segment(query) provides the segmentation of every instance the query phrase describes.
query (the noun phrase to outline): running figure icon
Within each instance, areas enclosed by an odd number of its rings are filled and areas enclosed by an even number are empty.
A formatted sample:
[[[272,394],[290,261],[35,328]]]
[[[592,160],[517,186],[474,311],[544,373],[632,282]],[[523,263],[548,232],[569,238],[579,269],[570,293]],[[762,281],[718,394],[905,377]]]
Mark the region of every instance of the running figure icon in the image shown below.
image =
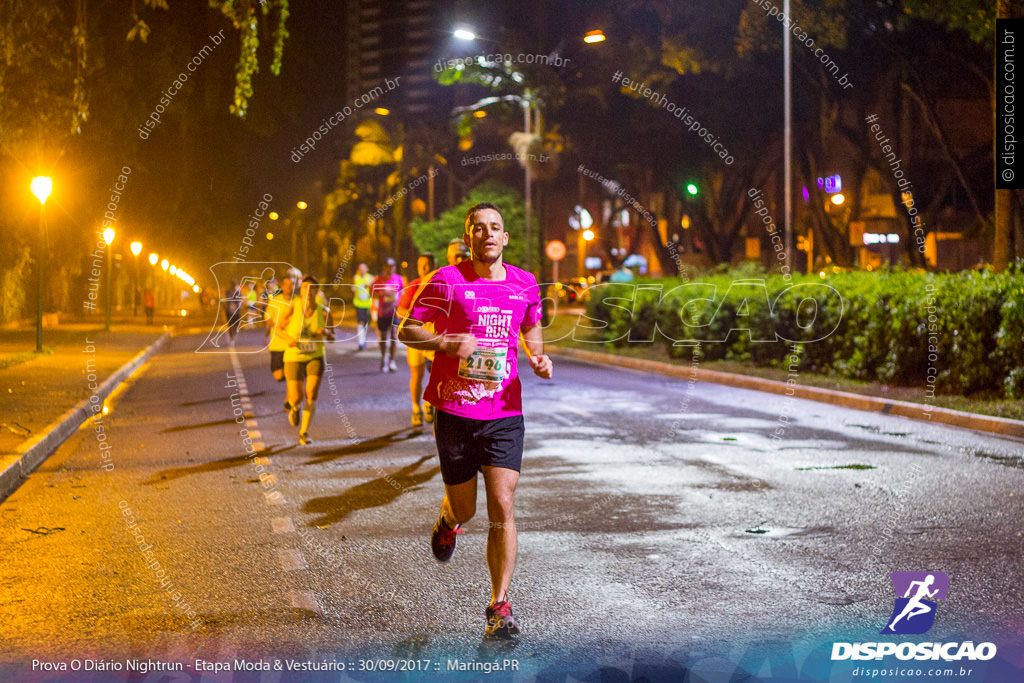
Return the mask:
[[[949,582],[948,576],[942,572],[895,572],[890,575],[897,595],[892,615],[888,624],[880,633],[887,634],[919,634],[927,632],[933,625],[937,608],[937,601],[945,599]]]

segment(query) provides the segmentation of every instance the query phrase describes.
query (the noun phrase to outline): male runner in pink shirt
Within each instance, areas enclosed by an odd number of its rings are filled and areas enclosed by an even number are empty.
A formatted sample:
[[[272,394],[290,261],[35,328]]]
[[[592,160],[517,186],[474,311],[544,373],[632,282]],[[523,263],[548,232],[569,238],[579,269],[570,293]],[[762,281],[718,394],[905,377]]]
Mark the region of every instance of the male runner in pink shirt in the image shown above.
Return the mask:
[[[540,292],[534,275],[502,261],[502,253],[509,240],[499,208],[487,202],[472,206],[466,214],[464,239],[472,252],[472,260],[439,269],[423,284],[399,333],[402,343],[437,352],[424,398],[435,407],[435,435],[446,493],[431,538],[432,551],[439,562],[451,559],[461,527],[475,515],[478,470],[483,473],[490,525],[486,553],[492,588],[491,602],[486,611],[488,635],[507,636],[520,631],[506,596],[516,562],[517,540],[512,503],[522,461],[524,430],[517,356],[518,342],[521,335],[533,372],[544,379],[552,377],[552,360],[543,353]],[[422,324],[432,322],[436,332],[425,330]]]

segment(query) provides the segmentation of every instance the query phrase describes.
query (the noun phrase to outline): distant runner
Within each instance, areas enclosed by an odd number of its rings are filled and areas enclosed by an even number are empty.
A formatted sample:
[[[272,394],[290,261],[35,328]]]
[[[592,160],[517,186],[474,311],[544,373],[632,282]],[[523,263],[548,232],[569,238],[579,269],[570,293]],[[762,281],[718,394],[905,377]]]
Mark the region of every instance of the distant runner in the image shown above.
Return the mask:
[[[434,351],[424,351],[409,345],[407,349],[407,360],[410,370],[410,394],[412,402],[412,413],[411,422],[414,427],[422,426],[423,422],[432,423],[434,419],[433,406],[428,402],[421,403],[423,391],[423,377],[429,373],[434,357]],[[409,315],[416,292],[423,281],[436,267],[435,256],[430,252],[425,252],[417,259],[417,270],[419,277],[404,288],[398,307],[398,316],[404,319]]]
[[[487,202],[471,206],[465,218],[465,241],[471,248],[472,260],[437,270],[419,293],[400,331],[400,340],[421,349],[437,351],[424,398],[435,406],[435,435],[446,493],[431,538],[432,552],[443,563],[451,559],[461,527],[475,515],[478,471],[484,474],[489,525],[486,555],[492,589],[490,603],[486,610],[486,635],[507,636],[520,632],[507,594],[516,561],[517,537],[514,519],[514,495],[522,460],[524,432],[517,353],[520,335],[529,358],[530,368],[541,378],[552,377],[552,362],[543,352],[540,293],[534,275],[503,262],[502,253],[509,240],[499,208]],[[423,327],[428,321],[435,325],[436,334]]]
[[[404,277],[395,273],[396,261],[392,258],[386,258],[383,271],[374,281],[371,290],[372,296],[376,299],[378,308],[377,327],[380,335],[381,351],[380,372],[395,372],[397,368],[395,357],[398,342],[395,315],[397,307],[398,298],[405,285]]]
[[[319,389],[325,366],[325,339],[334,340],[333,323],[330,310],[320,302],[318,281],[310,275],[303,277],[300,296],[296,297],[285,321],[282,335],[289,343],[284,353],[285,375],[287,382],[287,399],[289,406],[289,421],[294,426],[300,426],[300,443],[304,445],[310,444],[309,427],[316,410]],[[303,397],[306,402],[303,408]]]
[[[358,348],[362,350],[366,349],[366,341],[368,329],[371,321],[371,309],[373,301],[370,293],[370,289],[375,279],[370,273],[366,263],[360,263],[357,268],[357,272],[354,278],[355,290],[353,304],[356,310],[357,322]]]

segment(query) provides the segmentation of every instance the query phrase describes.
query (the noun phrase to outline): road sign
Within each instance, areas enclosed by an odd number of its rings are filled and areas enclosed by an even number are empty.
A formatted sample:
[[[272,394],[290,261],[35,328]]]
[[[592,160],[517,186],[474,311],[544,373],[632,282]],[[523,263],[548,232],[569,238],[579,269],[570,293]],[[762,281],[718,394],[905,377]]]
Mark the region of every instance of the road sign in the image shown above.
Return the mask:
[[[553,261],[560,261],[566,256],[566,247],[564,243],[558,240],[552,240],[547,243],[545,250],[547,257]]]

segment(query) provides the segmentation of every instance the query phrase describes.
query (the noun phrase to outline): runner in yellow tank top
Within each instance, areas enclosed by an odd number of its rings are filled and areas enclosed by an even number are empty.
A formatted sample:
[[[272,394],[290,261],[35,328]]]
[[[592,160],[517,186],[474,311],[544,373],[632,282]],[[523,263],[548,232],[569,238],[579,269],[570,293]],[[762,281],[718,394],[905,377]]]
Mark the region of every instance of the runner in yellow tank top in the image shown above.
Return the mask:
[[[334,325],[329,309],[320,303],[318,281],[308,274],[303,278],[300,296],[296,297],[284,323],[283,337],[289,343],[284,353],[285,377],[287,381],[287,395],[290,406],[289,419],[292,426],[300,426],[300,443],[304,445],[311,443],[308,432],[312,418],[315,413],[319,389],[325,365],[325,340],[334,340]],[[301,405],[305,397],[305,406]]]

